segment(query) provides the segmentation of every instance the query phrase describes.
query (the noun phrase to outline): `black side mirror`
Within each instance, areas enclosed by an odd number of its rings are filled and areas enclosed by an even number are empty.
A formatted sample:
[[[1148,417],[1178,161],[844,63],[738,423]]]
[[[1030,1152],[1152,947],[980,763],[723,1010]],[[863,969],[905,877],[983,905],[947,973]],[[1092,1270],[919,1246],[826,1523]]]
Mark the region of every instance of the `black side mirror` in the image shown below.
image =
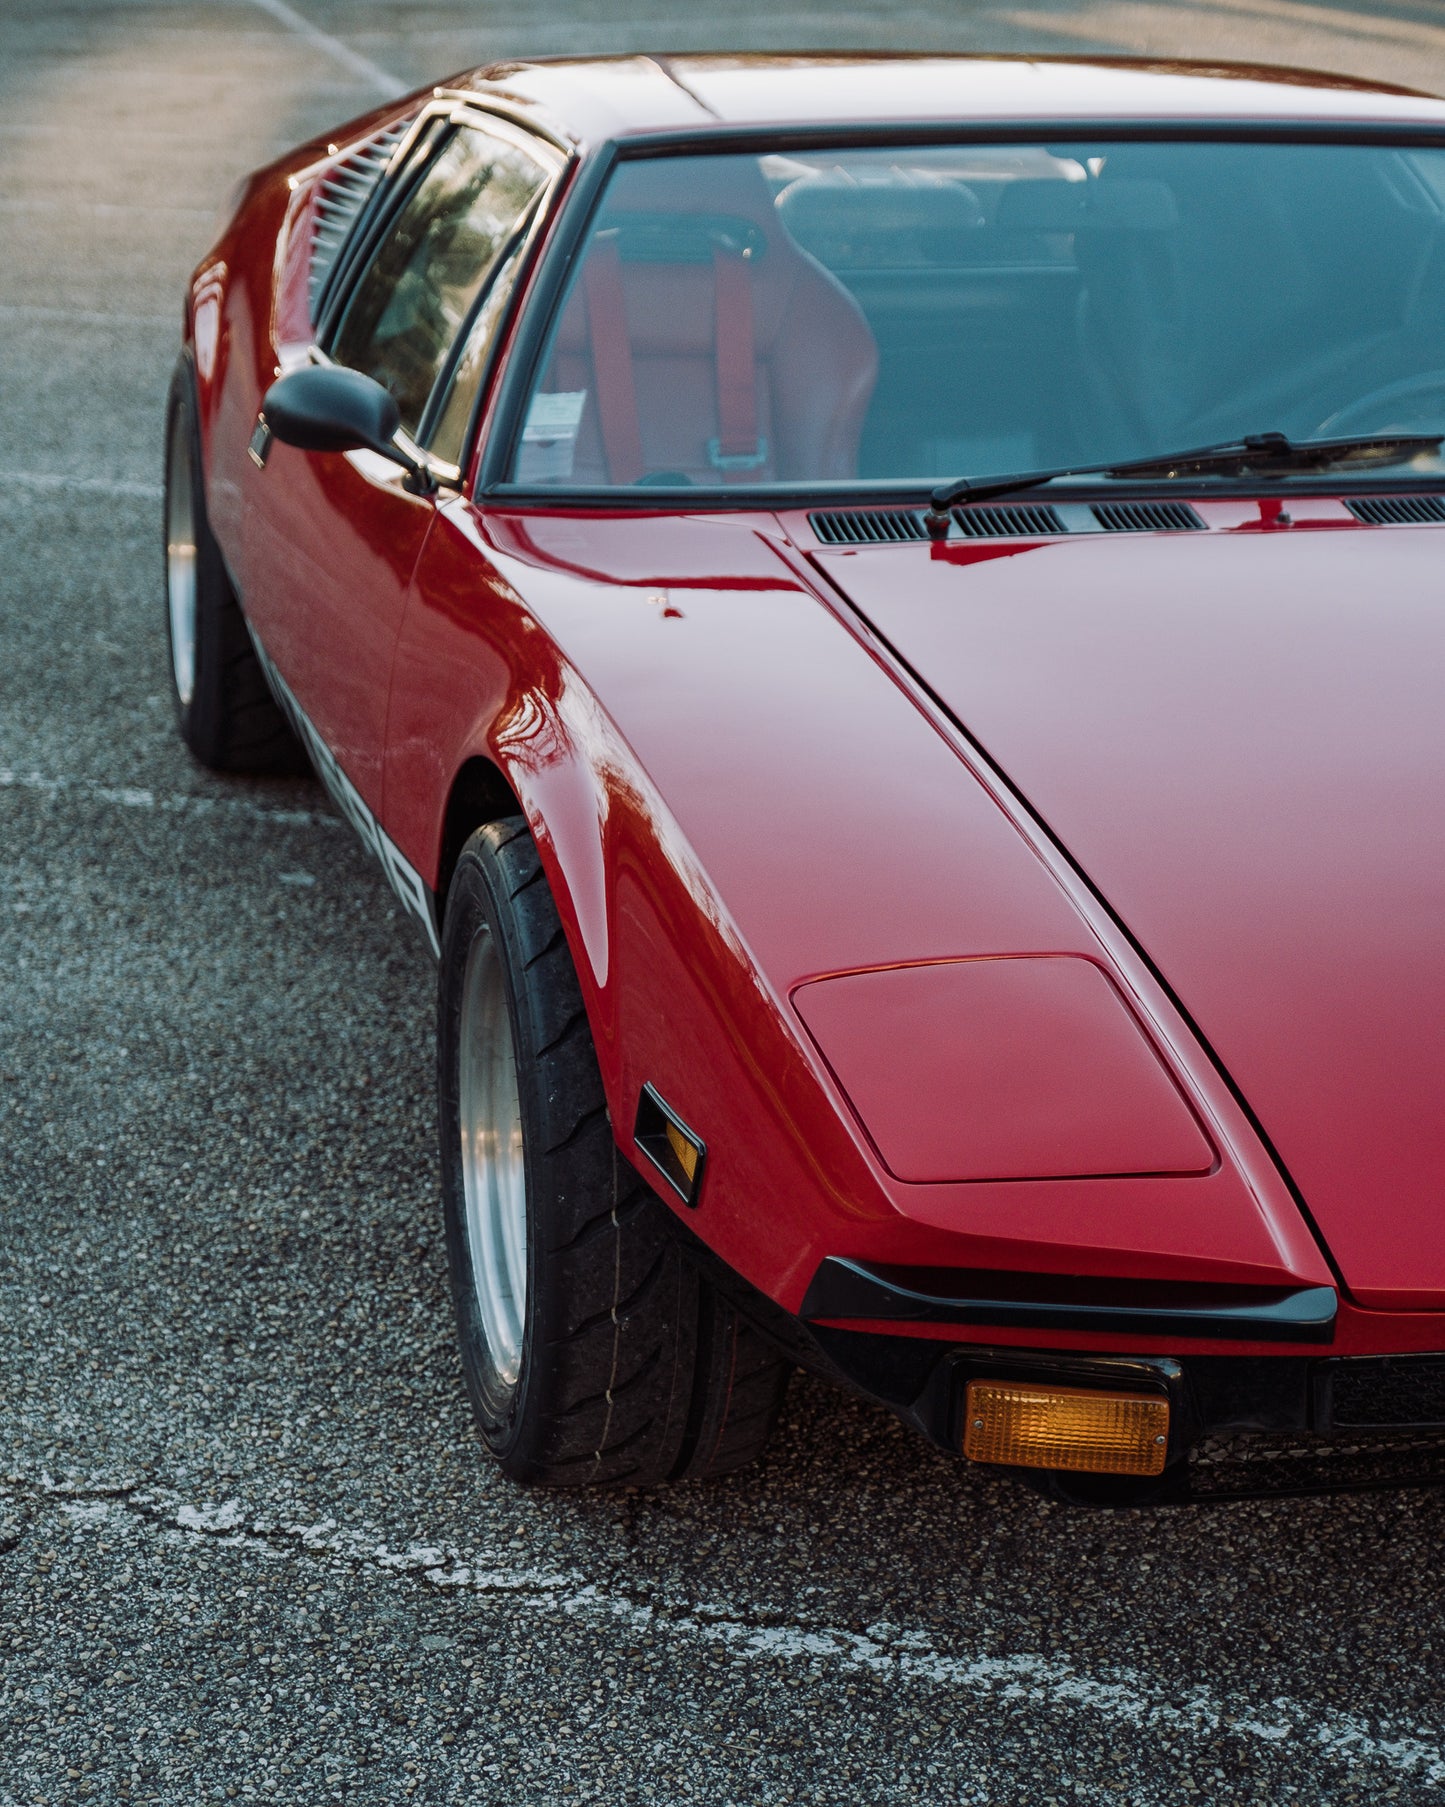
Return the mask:
[[[267,391],[262,404],[262,416],[276,439],[306,451],[338,452],[365,448],[407,470],[410,480],[409,486],[426,494],[436,486],[427,469],[392,442],[401,422],[396,401],[379,383],[360,373],[336,365],[300,368],[276,380]]]

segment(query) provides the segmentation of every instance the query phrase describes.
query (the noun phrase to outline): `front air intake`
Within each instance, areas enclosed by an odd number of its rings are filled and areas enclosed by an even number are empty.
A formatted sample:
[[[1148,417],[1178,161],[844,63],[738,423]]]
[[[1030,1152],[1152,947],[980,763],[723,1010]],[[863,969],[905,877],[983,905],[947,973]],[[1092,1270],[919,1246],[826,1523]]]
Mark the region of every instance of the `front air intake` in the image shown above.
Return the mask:
[[[316,319],[325,285],[350,230],[385,172],[394,150],[411,126],[409,120],[376,136],[342,159],[320,184],[316,205],[316,221],[309,272],[309,297],[312,319]]]
[[[1418,1355],[1346,1358],[1319,1364],[1313,1372],[1315,1424],[1331,1430],[1401,1428],[1445,1428],[1445,1359],[1438,1355]]]
[[[1435,495],[1355,498],[1346,500],[1347,509],[1361,522],[1372,525],[1395,525],[1436,524],[1445,522],[1445,498]]]
[[[928,536],[917,511],[875,511],[847,510],[810,514],[809,522],[819,539],[828,545],[861,544],[875,545],[923,541]]]
[[[1100,527],[1109,532],[1157,532],[1202,530],[1205,523],[1188,503],[1172,502],[1129,502],[1101,503],[1093,505],[1092,512]]]

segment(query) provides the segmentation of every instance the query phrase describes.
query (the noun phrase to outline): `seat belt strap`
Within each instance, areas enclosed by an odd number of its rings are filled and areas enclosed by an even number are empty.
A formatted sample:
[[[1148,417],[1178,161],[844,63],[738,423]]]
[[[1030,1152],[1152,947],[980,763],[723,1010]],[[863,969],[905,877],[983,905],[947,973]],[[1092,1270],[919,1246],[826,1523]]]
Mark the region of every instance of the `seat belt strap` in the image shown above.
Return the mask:
[[[758,436],[754,318],[750,268],[747,259],[736,251],[714,244],[716,389],[718,436],[709,446],[710,461],[721,471],[756,469],[766,461],[767,453]]]
[[[616,237],[604,236],[595,240],[584,262],[584,278],[600,432],[610,479],[616,485],[636,484],[644,470],[633,359],[626,315],[620,256]]]

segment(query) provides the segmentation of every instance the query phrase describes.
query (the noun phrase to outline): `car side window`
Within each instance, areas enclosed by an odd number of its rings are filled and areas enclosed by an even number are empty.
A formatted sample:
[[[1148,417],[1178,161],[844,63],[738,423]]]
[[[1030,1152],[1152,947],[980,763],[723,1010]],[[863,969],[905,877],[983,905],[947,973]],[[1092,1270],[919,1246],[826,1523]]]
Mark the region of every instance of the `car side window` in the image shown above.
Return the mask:
[[[548,178],[548,172],[519,148],[465,125],[452,132],[390,225],[345,305],[329,351],[334,361],[373,377],[397,399],[403,431],[415,437],[453,344],[500,260],[511,250],[519,224]]]

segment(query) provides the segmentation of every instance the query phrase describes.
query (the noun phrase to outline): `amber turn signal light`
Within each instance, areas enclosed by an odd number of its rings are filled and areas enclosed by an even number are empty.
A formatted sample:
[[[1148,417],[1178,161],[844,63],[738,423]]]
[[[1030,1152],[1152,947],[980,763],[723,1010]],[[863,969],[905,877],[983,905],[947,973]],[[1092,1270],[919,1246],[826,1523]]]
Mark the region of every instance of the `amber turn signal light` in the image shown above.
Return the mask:
[[[695,1182],[699,1157],[698,1147],[688,1139],[674,1122],[666,1120],[664,1134],[689,1186]]]
[[[1151,1477],[1163,1471],[1168,1448],[1169,1404],[1163,1397],[977,1379],[967,1386],[963,1452],[971,1460],[1015,1466]]]
[[[698,1201],[707,1151],[704,1143],[651,1085],[645,1084],[640,1095],[635,1131],[635,1144],[686,1204],[695,1207]]]

